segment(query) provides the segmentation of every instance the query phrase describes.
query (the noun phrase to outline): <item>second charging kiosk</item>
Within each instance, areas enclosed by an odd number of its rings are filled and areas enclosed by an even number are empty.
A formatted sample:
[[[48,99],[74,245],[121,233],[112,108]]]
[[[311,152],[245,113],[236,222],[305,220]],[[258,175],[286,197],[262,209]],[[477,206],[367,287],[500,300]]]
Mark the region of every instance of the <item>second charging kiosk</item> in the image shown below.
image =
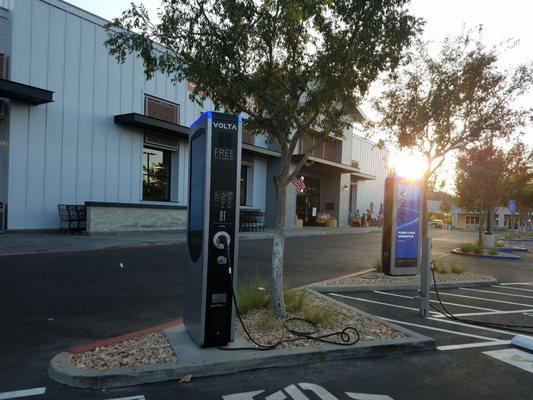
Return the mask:
[[[383,234],[382,239],[382,271],[388,275],[415,275],[419,272],[421,264],[421,243],[422,213],[423,189],[420,181],[396,176],[388,176],[385,181]]]

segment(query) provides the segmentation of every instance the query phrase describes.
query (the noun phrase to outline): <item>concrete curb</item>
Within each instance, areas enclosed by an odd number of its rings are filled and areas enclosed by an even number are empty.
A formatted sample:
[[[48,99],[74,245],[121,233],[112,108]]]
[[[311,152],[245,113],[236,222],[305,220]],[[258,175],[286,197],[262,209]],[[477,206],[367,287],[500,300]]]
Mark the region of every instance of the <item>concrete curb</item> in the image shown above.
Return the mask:
[[[215,349],[217,355],[207,360],[195,359],[182,359],[176,363],[172,363],[126,368],[119,368],[100,371],[76,368],[71,362],[72,354],[65,352],[60,353],[51,360],[48,370],[49,377],[60,383],[73,387],[97,389],[128,386],[172,380],[178,379],[188,374],[197,377],[217,376],[258,369],[284,367],[339,360],[410,352],[435,349],[436,345],[433,339],[380,319],[353,307],[321,294],[315,294],[343,307],[354,311],[366,317],[384,324],[407,335],[404,339],[390,339],[356,344],[351,346],[328,345],[328,344],[289,349],[278,349],[267,351],[253,351],[245,350],[229,352]]]
[[[414,290],[418,289],[418,284],[401,284],[379,285],[369,285],[336,285],[312,286],[311,289],[317,292],[322,293],[335,292],[339,293],[346,292],[369,292],[379,290],[379,291],[390,290]],[[468,281],[446,282],[437,283],[437,287],[440,289],[449,289],[463,287],[479,287],[498,283],[497,279],[488,279],[490,280],[476,281]],[[434,284],[432,283],[430,288],[434,288]]]
[[[380,228],[368,228],[364,231],[350,230],[337,230],[339,231],[331,230],[332,231],[327,230],[321,231],[307,232],[304,230],[300,231],[296,231],[286,232],[286,238],[308,237],[319,236],[349,235],[358,234],[363,234],[379,232],[383,230]],[[270,239],[273,238],[274,234],[273,232],[265,232],[260,234],[255,234],[252,236],[240,235],[240,240]]]
[[[374,268],[369,268],[371,269],[367,269],[360,271],[332,278],[321,281],[315,282],[298,287],[294,288],[294,290],[306,289],[307,288],[313,289],[314,286],[321,286],[329,282],[330,282],[342,279],[354,277],[366,274],[367,273],[374,271]]]
[[[513,260],[520,259],[520,257],[515,255],[497,255],[483,254],[479,254],[463,252],[459,249],[461,248],[457,248],[450,251],[455,254],[460,255],[475,257],[487,258],[496,259],[511,259]]]
[[[533,241],[533,237],[515,238],[511,238],[511,239],[503,237],[500,238],[496,240],[503,241],[507,241],[505,242],[513,241],[520,242],[520,241],[524,242],[528,242]]]
[[[529,252],[529,250],[527,248],[523,247],[495,247],[491,249],[493,249],[497,251],[502,253],[521,252]]]
[[[134,339],[148,334],[166,329],[183,323],[182,319],[172,321],[140,330],[127,333],[117,336],[97,341],[76,346],[67,350],[69,353],[76,354],[82,353],[88,351],[92,351],[98,347],[102,347],[111,345],[122,342],[128,340]]]

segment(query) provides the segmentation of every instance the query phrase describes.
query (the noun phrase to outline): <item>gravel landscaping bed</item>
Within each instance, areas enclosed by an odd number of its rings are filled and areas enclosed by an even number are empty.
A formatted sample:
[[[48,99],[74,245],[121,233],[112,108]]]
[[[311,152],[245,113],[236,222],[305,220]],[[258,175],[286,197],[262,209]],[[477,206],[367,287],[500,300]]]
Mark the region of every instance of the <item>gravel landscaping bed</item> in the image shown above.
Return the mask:
[[[392,285],[396,284],[400,285],[411,284],[417,284],[421,281],[419,276],[391,276],[376,272],[371,272],[366,274],[352,277],[343,278],[335,281],[330,281],[323,284],[327,285]],[[490,277],[469,272],[460,273],[462,274],[448,273],[444,274],[435,272],[437,283],[451,282],[476,281],[488,281],[494,279]],[[432,277],[430,281],[434,281]]]
[[[399,339],[407,337],[404,333],[397,331],[382,323],[375,321],[330,301],[303,290],[301,295],[305,296],[304,305],[301,310],[293,311],[287,310],[287,317],[277,318],[273,316],[270,308],[256,309],[251,310],[243,316],[244,323],[254,339],[264,345],[271,345],[282,339],[289,339],[297,337],[286,330],[284,323],[287,318],[305,318],[313,320],[317,323],[318,332],[313,336],[317,336],[340,331],[347,327],[353,327],[359,332],[360,340],[365,342],[384,339]],[[311,340],[299,340],[280,344],[277,348],[285,348],[317,345],[319,342]],[[307,331],[312,327],[302,322],[294,323],[290,322],[288,328]],[[249,340],[240,323],[237,323],[237,330],[245,339]],[[332,336],[329,340],[340,342],[339,336]],[[352,335],[352,339],[356,338]]]
[[[284,324],[287,318],[302,318],[309,319],[315,322],[318,329],[314,336],[322,335],[341,331],[347,327],[354,327],[359,332],[359,341],[364,342],[386,339],[401,339],[407,337],[404,333],[395,330],[387,325],[364,316],[303,289],[295,294],[291,303],[294,309],[287,312],[287,316],[283,318],[277,318],[273,316],[270,307],[250,309],[243,317],[244,322],[248,330],[256,341],[265,345],[271,345],[282,339],[289,339],[297,337],[292,333],[287,331]],[[100,370],[177,362],[177,358],[163,331],[158,331],[134,339],[128,340],[112,345],[99,347],[93,350],[73,355],[71,361],[76,367],[84,369]],[[286,348],[319,345],[319,342],[312,340],[300,340],[280,344],[277,348]],[[289,323],[289,328],[307,332],[313,327],[306,323],[299,321]],[[236,329],[245,339],[249,340],[239,322]],[[332,336],[329,340],[341,342],[340,336]],[[356,339],[355,335],[349,331],[351,340]]]
[[[144,365],[160,364],[178,361],[164,333],[160,331],[112,345],[94,349],[94,350],[74,355],[71,360],[74,365],[79,368],[102,370],[114,368],[139,366]]]

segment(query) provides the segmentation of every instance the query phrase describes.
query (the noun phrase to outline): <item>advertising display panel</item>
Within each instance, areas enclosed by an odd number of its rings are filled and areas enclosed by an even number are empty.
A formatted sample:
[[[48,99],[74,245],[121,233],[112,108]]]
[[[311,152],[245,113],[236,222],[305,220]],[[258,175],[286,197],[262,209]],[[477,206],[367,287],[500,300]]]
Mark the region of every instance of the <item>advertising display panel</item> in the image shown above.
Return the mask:
[[[385,274],[394,275],[416,275],[420,266],[421,234],[422,194],[422,185],[420,181],[394,176],[386,178],[385,186],[384,217],[382,247],[382,270]]]
[[[420,235],[421,201],[421,191],[419,185],[400,181],[396,183],[395,197],[396,219],[396,243],[394,264],[396,268],[414,268],[418,267]]]

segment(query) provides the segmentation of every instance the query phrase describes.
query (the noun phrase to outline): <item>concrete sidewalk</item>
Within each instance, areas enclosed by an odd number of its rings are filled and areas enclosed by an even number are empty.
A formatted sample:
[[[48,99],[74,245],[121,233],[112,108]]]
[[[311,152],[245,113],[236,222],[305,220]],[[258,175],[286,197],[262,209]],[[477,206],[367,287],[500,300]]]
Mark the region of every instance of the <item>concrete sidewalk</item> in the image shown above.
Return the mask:
[[[52,232],[42,233],[10,233],[0,234],[0,256],[47,253],[52,252],[68,252],[104,249],[118,247],[169,245],[186,242],[186,231],[175,231],[173,232],[146,232],[136,233],[77,235],[70,235]],[[333,228],[319,227],[306,227],[299,229],[290,229],[286,231],[287,237],[300,237],[345,234],[357,234],[380,231],[380,228],[366,228],[344,227]],[[239,235],[242,240],[263,239],[273,238],[273,229],[267,229],[262,232],[244,232]]]

